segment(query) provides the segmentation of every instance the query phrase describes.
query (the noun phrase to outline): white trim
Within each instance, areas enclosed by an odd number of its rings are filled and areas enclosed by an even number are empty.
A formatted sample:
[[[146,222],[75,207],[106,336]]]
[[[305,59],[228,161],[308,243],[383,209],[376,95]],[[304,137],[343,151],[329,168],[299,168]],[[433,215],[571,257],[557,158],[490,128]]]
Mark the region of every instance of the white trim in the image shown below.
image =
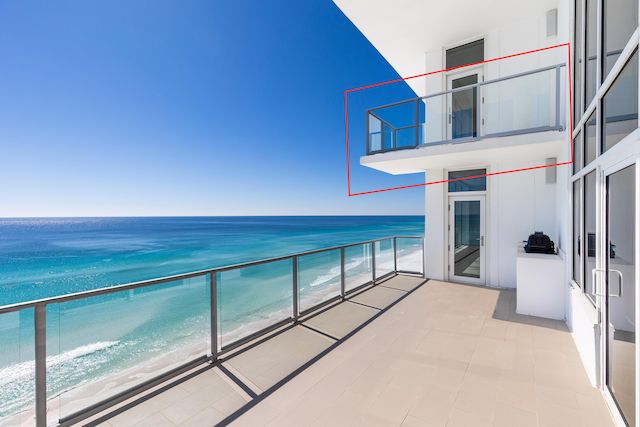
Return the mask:
[[[599,207],[603,216],[599,224],[600,228],[597,234],[600,238],[599,253],[598,259],[602,262],[601,269],[605,267],[605,260],[609,253],[607,237],[606,208],[606,197],[607,193],[606,178],[632,165],[636,165],[635,187],[636,199],[635,208],[636,212],[635,219],[636,234],[635,238],[636,270],[636,288],[639,279],[638,272],[639,268],[638,263],[640,244],[639,231],[640,221],[637,214],[640,210],[638,199],[640,195],[640,184],[638,168],[640,161],[637,149],[613,160],[608,167],[599,166],[599,175],[602,181],[599,192],[602,198]],[[606,301],[608,290],[604,282],[600,284],[601,293],[606,294],[597,298],[602,308],[600,344],[601,358],[601,373],[603,394],[617,424],[621,426],[626,426],[622,415],[608,386],[608,372],[607,368],[609,331],[608,324],[608,308]],[[636,292],[635,299],[635,315],[636,335],[638,326],[640,297]],[[635,383],[636,387],[636,401],[638,398],[638,384],[640,380],[640,372],[636,369]],[[636,347],[636,367],[639,362],[639,353]],[[599,275],[603,281],[607,273]],[[638,414],[634,423],[638,424]]]
[[[458,193],[448,193],[447,205],[452,207],[447,209],[448,224],[451,228],[447,227],[447,237],[445,245],[450,246],[450,250],[447,251],[447,260],[448,264],[447,273],[448,280],[464,283],[483,285],[487,284],[486,279],[487,261],[486,257],[488,242],[486,230],[486,220],[487,216],[486,199],[486,195],[475,192],[460,192]],[[455,214],[455,201],[480,201],[480,240],[481,238],[480,252],[479,279],[455,275],[455,224],[453,217]]]

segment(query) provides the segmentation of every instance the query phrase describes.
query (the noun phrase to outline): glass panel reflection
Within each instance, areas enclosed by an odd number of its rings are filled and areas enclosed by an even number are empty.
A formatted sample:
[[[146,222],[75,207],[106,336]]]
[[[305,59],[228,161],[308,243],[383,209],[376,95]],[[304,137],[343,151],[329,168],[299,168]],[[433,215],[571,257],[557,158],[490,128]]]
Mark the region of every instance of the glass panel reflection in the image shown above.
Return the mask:
[[[582,91],[582,75],[583,59],[582,40],[583,36],[582,17],[582,1],[580,0],[575,1],[575,12],[574,55],[574,95],[573,100],[574,106],[574,116],[573,123],[576,124],[580,121],[583,109],[581,101]]]
[[[411,147],[415,146],[416,134],[416,128],[414,127],[402,129],[396,131],[397,143],[397,147]]]
[[[341,271],[340,250],[338,249],[298,257],[298,264],[299,308],[301,312],[309,309],[340,294],[341,282]]]
[[[397,261],[396,259],[397,269],[400,271],[416,273],[422,273],[423,268],[422,249],[422,239],[412,238],[396,238],[396,245],[397,243],[396,253]]]
[[[34,426],[35,406],[34,320],[34,309],[25,309],[15,312],[0,314],[0,426]]]
[[[612,147],[638,127],[638,55],[637,51],[625,66],[603,99],[603,139],[602,150],[605,151]]]
[[[472,137],[476,137],[477,122],[476,106],[477,104],[477,86],[470,87],[472,88],[451,93],[451,139]],[[477,74],[456,79],[452,81],[452,89],[463,87],[477,83]]]
[[[378,278],[393,271],[394,271],[394,252],[393,239],[388,239],[375,242],[375,258],[376,278]]]
[[[67,302],[59,303],[59,362],[57,369],[59,380],[56,386],[60,396],[60,418],[65,417],[160,375],[199,357],[207,355],[210,336],[210,287],[208,275]]]
[[[281,321],[292,317],[293,311],[293,268],[291,259],[286,259],[222,272],[218,273],[218,282],[219,302],[218,306],[221,343],[225,346]]]
[[[582,169],[582,148],[583,144],[582,139],[582,131],[573,139],[573,174],[575,174]]]
[[[604,10],[603,34],[604,48],[606,53],[603,66],[602,80],[604,81],[638,25],[638,2],[634,0],[603,0]]]
[[[455,181],[450,181],[448,184],[448,192],[455,192],[478,191],[486,191],[486,176],[464,180],[462,179]],[[486,169],[477,169],[475,170],[455,171],[449,172],[448,177],[449,180],[457,179],[472,176],[486,175]]]
[[[593,171],[584,177],[584,231],[586,238],[583,245],[585,257],[584,264],[583,278],[585,285],[585,292],[589,298],[595,301],[595,292],[593,280],[592,271],[596,266],[597,241],[596,236],[596,172]]]
[[[583,166],[586,166],[596,159],[597,148],[596,147],[596,112],[594,111],[591,115],[587,121],[586,126],[586,130],[585,134],[583,154],[584,158],[584,162]]]
[[[587,60],[585,74],[586,85],[585,96],[585,108],[590,104],[594,97],[596,92],[597,48],[597,0],[586,0],[586,23],[587,27],[586,38],[586,48]]]
[[[609,252],[607,262],[607,303],[608,309],[607,384],[616,402],[628,424],[633,424],[636,414],[635,356],[636,352],[635,269],[635,196],[636,192],[635,181],[636,169],[633,165],[611,175],[607,179],[607,219]]]
[[[532,74],[488,84],[483,87],[485,126],[484,134],[489,135],[498,133],[547,127],[552,127],[556,125],[556,68]]]
[[[369,151],[377,151],[382,149],[382,122],[377,118],[369,113]]]
[[[390,149],[395,147],[395,132],[393,128],[386,124],[383,124],[383,137],[384,149]]]
[[[578,180],[573,183],[573,278],[575,282],[582,286],[580,271],[581,265],[581,252],[580,248],[581,242],[581,227],[580,214],[581,210],[580,197],[580,180]]]
[[[454,229],[454,241],[455,259],[454,274],[460,276],[476,278],[480,278],[480,201],[456,201],[454,206],[455,210]]]
[[[348,291],[372,281],[372,273],[371,244],[364,244],[348,247],[344,249],[345,263],[345,291]]]
[[[448,96],[446,95],[439,95],[424,99],[425,116],[423,125],[420,127],[423,129],[421,143],[426,144],[435,143],[447,140],[448,118],[447,102]]]

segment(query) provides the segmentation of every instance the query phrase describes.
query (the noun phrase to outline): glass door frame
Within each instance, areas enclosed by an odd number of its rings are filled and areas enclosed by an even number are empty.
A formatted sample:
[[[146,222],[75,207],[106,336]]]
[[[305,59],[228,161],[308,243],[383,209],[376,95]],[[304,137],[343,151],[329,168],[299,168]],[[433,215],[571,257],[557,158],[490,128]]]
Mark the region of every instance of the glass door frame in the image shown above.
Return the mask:
[[[477,75],[477,82],[474,84],[468,85],[469,88],[476,87],[476,99],[481,99],[482,93],[481,95],[482,86],[478,85],[484,81],[484,66],[475,66],[477,67],[465,68],[463,71],[457,70],[446,74],[446,90],[449,91],[453,90],[452,83],[455,80],[473,75]],[[483,125],[482,120],[478,120],[476,124],[476,136],[453,138],[453,116],[452,118],[453,97],[451,91],[446,97],[446,114],[447,140],[451,141],[458,140],[463,141],[467,139],[480,137],[483,133]],[[477,111],[474,111],[474,117],[484,117],[484,115],[479,115]],[[483,108],[484,102],[480,102],[481,108]],[[473,108],[477,108],[478,103],[476,102]]]
[[[636,147],[632,152],[628,153],[625,157],[619,156],[609,166],[598,166],[597,212],[597,234],[600,238],[598,243],[597,266],[595,270],[595,276],[594,287],[597,298],[598,317],[600,328],[600,341],[599,345],[600,359],[600,373],[602,380],[602,389],[606,400],[618,425],[629,425],[636,426],[640,421],[640,413],[636,412],[636,419],[625,424],[622,413],[609,388],[609,374],[608,370],[609,358],[608,346],[609,338],[609,307],[607,297],[609,290],[609,282],[610,272],[607,258],[609,253],[608,243],[609,237],[607,204],[608,198],[608,191],[607,178],[612,175],[632,165],[636,164],[635,188],[636,196],[635,207],[636,211],[635,222],[635,275],[636,283],[635,318],[636,330],[640,322],[640,296],[638,292],[640,277],[640,197],[640,147]],[[640,370],[636,370],[635,386],[636,394],[636,408],[640,407]],[[640,364],[640,353],[636,347],[635,362],[636,369]]]
[[[446,245],[448,250],[447,263],[447,280],[455,282],[483,285],[486,285],[486,249],[487,245],[486,230],[486,191],[481,194],[457,193],[449,193],[448,200],[448,221]],[[480,278],[474,278],[455,275],[455,201],[480,201],[480,234],[481,238],[480,253]]]

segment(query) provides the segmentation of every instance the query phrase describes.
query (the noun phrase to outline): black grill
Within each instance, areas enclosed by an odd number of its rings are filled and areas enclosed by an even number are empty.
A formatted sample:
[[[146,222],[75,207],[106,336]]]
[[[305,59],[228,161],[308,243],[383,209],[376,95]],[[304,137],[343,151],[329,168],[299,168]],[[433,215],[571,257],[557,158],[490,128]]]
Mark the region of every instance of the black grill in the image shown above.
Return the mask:
[[[555,254],[555,249],[554,242],[546,235],[542,232],[536,232],[529,236],[527,244],[525,246],[525,251],[528,253],[536,253]]]

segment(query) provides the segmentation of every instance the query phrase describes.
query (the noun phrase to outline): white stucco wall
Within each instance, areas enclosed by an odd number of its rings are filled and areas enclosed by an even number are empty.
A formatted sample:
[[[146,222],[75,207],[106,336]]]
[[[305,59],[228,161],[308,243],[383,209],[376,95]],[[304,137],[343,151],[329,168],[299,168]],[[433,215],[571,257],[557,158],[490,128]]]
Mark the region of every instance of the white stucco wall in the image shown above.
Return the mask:
[[[485,38],[485,60],[493,59],[567,43],[569,39],[569,28],[561,23],[569,21],[569,2],[561,0],[558,4],[558,34],[554,37],[546,37],[546,13],[537,15],[525,20],[469,38],[459,40],[454,44],[433,49],[425,53],[425,73],[446,69],[445,56],[446,49],[482,38]],[[483,72],[485,81],[566,62],[568,51],[566,47],[557,48],[487,63],[483,65]],[[432,94],[446,90],[446,79],[444,73],[430,75],[425,77],[423,95]]]
[[[425,263],[425,276],[430,279],[441,280],[445,279],[444,271],[445,265],[445,251],[443,250],[446,236],[444,218],[443,212],[445,212],[444,183],[425,185],[425,254],[426,258]],[[426,171],[425,176],[426,182],[435,182],[444,180],[444,171],[440,169]]]
[[[556,242],[558,234],[556,219],[556,184],[546,184],[545,169],[537,169],[487,177],[487,190],[485,199],[486,251],[485,269],[486,273],[486,282],[489,286],[509,288],[516,288],[516,255],[518,246],[534,231],[542,231]],[[426,244],[426,277],[442,280],[447,277],[447,246],[448,242],[447,221],[448,192],[445,184],[434,184],[425,186],[425,235],[429,237]],[[540,163],[539,159],[528,162],[510,163],[482,166],[474,165],[473,168],[486,167],[489,173],[532,167]],[[425,175],[426,183],[446,179],[448,170],[428,170]]]

